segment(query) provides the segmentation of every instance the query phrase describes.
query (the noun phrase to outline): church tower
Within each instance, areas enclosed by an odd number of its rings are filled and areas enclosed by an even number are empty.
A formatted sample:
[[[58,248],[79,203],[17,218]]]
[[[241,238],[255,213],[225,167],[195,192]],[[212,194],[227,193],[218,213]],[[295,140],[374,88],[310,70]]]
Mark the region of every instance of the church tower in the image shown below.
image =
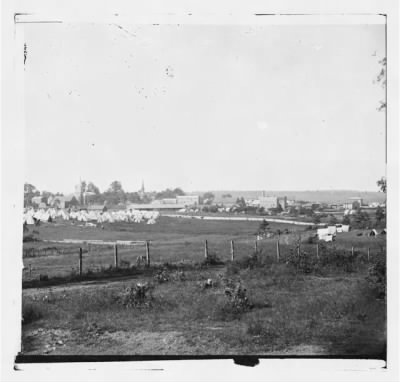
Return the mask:
[[[141,188],[138,193],[139,193],[140,198],[143,198],[145,195],[145,191],[144,182],[142,179],[142,184]]]

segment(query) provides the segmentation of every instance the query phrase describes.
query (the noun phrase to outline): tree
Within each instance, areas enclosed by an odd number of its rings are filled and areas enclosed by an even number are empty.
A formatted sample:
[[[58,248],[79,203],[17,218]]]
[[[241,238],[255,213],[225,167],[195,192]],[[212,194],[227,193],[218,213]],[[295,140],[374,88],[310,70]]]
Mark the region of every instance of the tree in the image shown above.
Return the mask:
[[[87,185],[86,190],[87,192],[91,192],[95,194],[95,195],[99,195],[100,194],[100,190],[99,189],[93,182],[89,182]]]
[[[342,220],[342,224],[346,225],[350,225],[350,216],[348,215],[344,215]]]
[[[352,216],[352,225],[357,228],[369,228],[370,224],[370,218],[368,213],[364,211],[361,210],[361,208],[359,208],[355,211],[357,212],[353,215]]]
[[[178,196],[184,196],[185,194],[185,193],[182,189],[177,187],[177,188],[174,189],[170,189],[168,188],[164,190],[157,193],[156,192],[155,198],[159,200],[160,199],[172,198],[176,198]]]
[[[320,223],[321,222],[321,218],[319,214],[314,214],[313,217],[313,223],[316,224]]]
[[[176,196],[184,196],[185,194],[185,192],[180,188],[178,187],[174,189],[173,192],[175,195]]]
[[[269,224],[264,218],[263,221],[260,223],[259,228],[259,232],[264,234],[269,228]]]
[[[329,218],[329,223],[330,225],[334,225],[337,224],[337,219],[332,213]]]
[[[381,179],[377,181],[377,184],[380,189],[381,192],[386,193],[387,189],[386,177],[381,177]]]
[[[385,213],[384,209],[380,206],[378,206],[378,207],[375,214],[377,224],[380,226],[381,225],[385,225],[386,221],[385,220]]]
[[[74,206],[75,207],[79,205],[79,203],[75,196],[73,196],[70,201],[69,204],[70,206]]]
[[[244,197],[239,197],[241,198],[237,198],[236,203],[240,208],[244,208],[246,207],[246,203]]]
[[[31,184],[27,183],[25,183],[24,186],[24,205],[25,207],[33,205],[32,204],[32,199],[35,195],[36,196],[40,195],[39,189],[38,191],[35,186]]]
[[[387,83],[386,76],[386,69],[387,71],[386,64],[386,57],[383,58],[383,59],[379,61],[380,66],[381,64],[381,69],[377,77],[376,78],[376,83],[379,83],[384,89],[386,86],[386,81]],[[386,100],[382,101],[380,101],[380,106],[378,107],[378,111],[382,111],[386,109]]]
[[[121,182],[117,181],[113,181],[110,185],[108,191],[108,192],[113,193],[118,193],[123,192],[123,190]]]
[[[233,196],[229,193],[225,194],[224,195],[223,193],[222,198],[230,198]]]
[[[215,198],[215,195],[211,192],[205,192],[202,197],[204,205],[205,204],[211,205],[213,202]]]

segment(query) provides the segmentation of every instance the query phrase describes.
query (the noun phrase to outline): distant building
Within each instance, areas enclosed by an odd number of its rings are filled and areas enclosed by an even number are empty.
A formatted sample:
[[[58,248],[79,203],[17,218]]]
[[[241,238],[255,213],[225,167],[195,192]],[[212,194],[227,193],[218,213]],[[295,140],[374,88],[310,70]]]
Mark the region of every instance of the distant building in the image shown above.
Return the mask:
[[[163,198],[165,199],[161,199],[161,203],[164,204],[176,204],[178,203],[176,198]]]
[[[280,197],[278,198],[278,202],[284,210],[288,207],[287,197],[285,195],[284,197]]]
[[[142,184],[141,188],[138,192],[140,198],[142,199],[144,198],[146,194],[145,191],[144,182],[142,179]]]
[[[361,208],[363,205],[363,199],[359,197],[351,197],[343,204],[343,208],[346,209],[354,209]]]
[[[181,205],[188,206],[198,205],[199,203],[199,196],[197,195],[186,195],[182,196],[177,196],[176,199],[176,203]]]
[[[278,197],[274,196],[263,196],[259,197],[259,205],[265,209],[271,209],[278,208],[279,200],[278,202]]]
[[[142,204],[135,203],[131,203],[133,204],[129,204],[125,207],[129,210],[129,209],[136,210],[156,210],[163,211],[161,210],[168,211],[177,211],[186,207],[182,204],[173,203],[175,204],[152,203]]]

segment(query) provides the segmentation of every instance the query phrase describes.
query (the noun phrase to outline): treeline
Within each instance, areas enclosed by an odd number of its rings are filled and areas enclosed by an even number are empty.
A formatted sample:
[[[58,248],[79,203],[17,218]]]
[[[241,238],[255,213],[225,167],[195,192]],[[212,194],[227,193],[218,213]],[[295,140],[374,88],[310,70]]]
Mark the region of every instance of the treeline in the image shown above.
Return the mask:
[[[120,181],[113,181],[105,191],[101,192],[99,188],[93,182],[84,180],[80,182],[78,195],[70,198],[70,205],[73,206],[98,204],[115,205],[119,205],[129,203],[148,203],[156,199],[173,198],[185,195],[185,193],[181,188],[167,189],[157,192],[133,192],[125,191]],[[41,203],[47,204],[51,196],[57,203],[57,196],[60,199],[64,198],[63,194],[59,192],[55,193],[43,190],[41,191],[31,184],[25,182],[24,189],[24,206],[26,207]],[[31,199],[36,197],[37,203],[33,203]]]

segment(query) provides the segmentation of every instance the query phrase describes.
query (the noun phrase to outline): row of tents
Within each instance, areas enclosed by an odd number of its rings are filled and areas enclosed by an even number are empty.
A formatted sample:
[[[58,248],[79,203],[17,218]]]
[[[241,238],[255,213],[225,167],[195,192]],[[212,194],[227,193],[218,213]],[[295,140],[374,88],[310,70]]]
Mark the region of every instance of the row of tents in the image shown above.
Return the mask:
[[[39,221],[42,222],[51,222],[55,220],[70,220],[82,222],[94,222],[101,223],[108,222],[110,223],[119,222],[140,223],[144,222],[148,224],[155,224],[160,215],[158,211],[126,210],[100,212],[98,211],[88,211],[84,210],[67,212],[66,210],[50,208],[48,209],[41,209],[35,210],[31,208],[24,211],[23,220],[24,224],[32,225]]]

